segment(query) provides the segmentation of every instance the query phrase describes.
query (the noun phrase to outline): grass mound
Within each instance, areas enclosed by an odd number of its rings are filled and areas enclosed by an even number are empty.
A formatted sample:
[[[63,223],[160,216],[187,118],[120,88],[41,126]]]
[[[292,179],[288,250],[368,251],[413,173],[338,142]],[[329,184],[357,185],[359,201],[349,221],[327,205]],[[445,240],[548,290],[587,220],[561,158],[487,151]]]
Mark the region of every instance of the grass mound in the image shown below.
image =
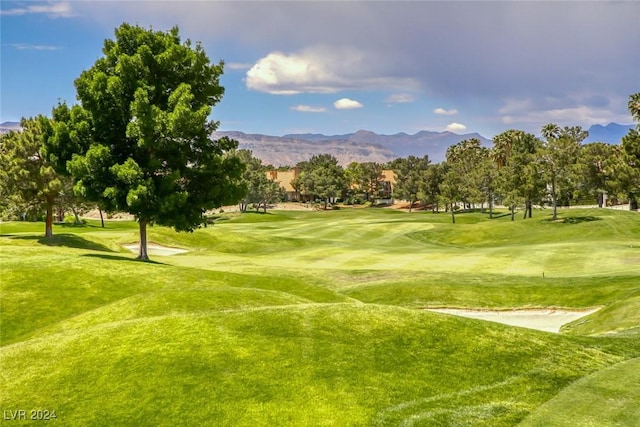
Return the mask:
[[[587,319],[581,320],[565,325],[564,331],[573,335],[610,336],[640,336],[640,296],[636,291],[633,296],[619,299]]]
[[[576,378],[618,361],[619,357],[594,349],[585,349],[567,339],[415,311],[392,307],[346,304],[302,304],[293,306],[235,310],[224,312],[173,314],[121,320],[59,332],[7,346],[2,349],[4,407],[18,407],[26,402],[57,408],[59,417],[68,425],[102,423],[110,425],[168,424],[179,414],[184,425],[200,425],[212,418],[225,425],[279,425],[291,421],[312,425],[371,424],[395,425],[406,420],[428,418],[486,422],[490,425],[511,425]],[[527,397],[513,398],[522,387],[528,388]],[[499,408],[487,417],[484,408]]]
[[[513,426],[523,420],[553,425],[553,412],[565,407],[574,414],[587,403],[601,413],[601,424],[634,425],[619,414],[638,403],[637,390],[630,386],[599,393],[598,384],[608,386],[636,370],[640,349],[639,214],[594,209],[562,211],[563,221],[547,221],[547,216],[512,222],[505,215],[491,220],[481,213],[459,214],[458,224],[450,225],[448,216],[380,209],[344,209],[328,212],[302,211],[244,215],[227,214],[212,226],[184,235],[159,226],[148,230],[151,243],[188,249],[187,253],[140,263],[122,245],[136,241],[136,223],[109,220],[103,230],[96,221],[77,228],[54,226],[55,240],[41,240],[42,224],[0,223],[0,365],[0,407],[8,409],[54,409],[61,425],[444,425]],[[602,306],[602,310],[564,327],[560,335],[416,310],[423,307],[514,308],[584,308]],[[625,395],[619,410],[599,411],[596,397]]]
[[[576,426],[635,425],[640,418],[640,359],[625,361],[590,375],[570,385],[551,400],[543,405],[521,423],[521,427],[548,426],[566,427]]]

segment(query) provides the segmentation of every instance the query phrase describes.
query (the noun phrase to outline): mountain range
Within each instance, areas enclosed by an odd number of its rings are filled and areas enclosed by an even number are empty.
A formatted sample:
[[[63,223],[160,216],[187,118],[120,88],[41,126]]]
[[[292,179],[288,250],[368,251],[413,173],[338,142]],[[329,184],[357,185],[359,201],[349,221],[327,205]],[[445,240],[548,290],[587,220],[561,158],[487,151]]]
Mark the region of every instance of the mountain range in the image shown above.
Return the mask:
[[[428,155],[432,162],[439,162],[445,159],[445,154],[448,147],[465,139],[478,138],[484,146],[491,147],[492,141],[477,133],[459,134],[448,132],[421,131],[411,135],[403,132],[390,135],[381,135],[364,129],[353,133],[334,135],[308,133],[302,134],[289,134],[282,136],[274,136],[259,134],[249,134],[239,131],[217,131],[212,134],[212,138],[217,139],[224,136],[237,140],[241,149],[251,150],[254,156],[261,159],[263,163],[275,166],[292,166],[317,154],[330,154],[335,156],[343,166],[351,162],[372,162],[385,163],[399,157],[406,157],[410,155],[421,156]],[[595,124],[589,128],[589,137],[583,142],[604,142],[612,144],[619,144],[622,138],[635,125],[623,125],[611,123],[605,126]],[[19,122],[5,122],[0,125],[0,134],[20,129]]]
[[[622,125],[615,123],[611,123],[605,126],[599,125],[592,125],[589,129],[589,136],[585,139],[584,143],[597,142],[606,142],[612,144],[619,144],[621,140],[629,131],[631,129],[635,128],[635,125]]]
[[[0,124],[0,134],[8,133],[9,132],[13,130],[13,131],[17,131],[21,129],[20,124],[20,122],[11,122],[7,121]]]
[[[251,150],[254,156],[261,159],[263,163],[275,166],[294,165],[301,161],[308,160],[312,155],[321,154],[333,154],[341,165],[346,165],[351,162],[372,162],[385,163],[399,157],[405,157],[409,155],[421,156],[428,155],[433,162],[443,161],[448,147],[464,139],[477,138],[486,146],[491,146],[491,141],[476,133],[460,135],[449,132],[437,132],[421,131],[415,134],[398,133],[393,135],[382,135],[366,130],[360,130],[354,133],[338,135],[308,134],[288,134],[281,137],[258,134],[247,134],[236,131],[228,131],[214,132],[213,138],[227,136],[239,142],[239,148]]]

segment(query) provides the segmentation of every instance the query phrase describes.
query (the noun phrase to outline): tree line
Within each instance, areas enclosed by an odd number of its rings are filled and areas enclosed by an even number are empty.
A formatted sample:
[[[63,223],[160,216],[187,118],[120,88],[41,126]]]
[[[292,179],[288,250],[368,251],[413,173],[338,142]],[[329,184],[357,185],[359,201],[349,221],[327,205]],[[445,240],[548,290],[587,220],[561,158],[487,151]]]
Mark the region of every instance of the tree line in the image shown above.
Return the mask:
[[[525,218],[532,218],[534,205],[549,204],[553,209],[553,219],[557,219],[557,207],[586,201],[601,207],[606,203],[630,203],[631,209],[637,209],[640,192],[640,93],[630,96],[628,108],[638,125],[623,138],[620,145],[598,142],[583,144],[589,133],[578,126],[561,127],[552,123],[542,126],[541,137],[516,129],[507,130],[493,137],[493,147],[485,147],[475,138],[464,140],[447,148],[445,161],[433,164],[427,156],[398,158],[387,164],[373,163],[352,163],[343,169],[335,157],[327,154],[314,156],[309,160],[296,164],[299,174],[292,184],[299,193],[321,201],[325,209],[331,200],[342,199],[346,203],[391,197],[408,201],[409,212],[418,201],[436,212],[443,208],[451,213],[454,223],[456,211],[473,206],[487,207],[490,217],[495,203],[508,207],[513,220],[517,209],[523,209]],[[393,170],[395,177],[392,194],[389,187],[389,177],[384,176],[384,170]]]
[[[163,33],[124,23],[115,30],[115,39],[105,39],[102,56],[75,80],[78,104],[69,106],[65,101],[54,106],[50,117],[43,115],[21,119],[21,131],[0,135],[0,216],[13,218],[44,213],[46,238],[53,235],[52,221],[69,209],[77,220],[82,209],[97,208],[102,212],[124,212],[134,215],[139,225],[140,243],[139,259],[147,260],[147,225],[168,225],[179,231],[191,231],[207,222],[206,211],[239,202],[242,211],[251,206],[264,209],[284,196],[282,187],[268,178],[269,167],[238,146],[238,142],[225,137],[213,141],[210,136],[220,123],[208,120],[213,106],[221,100],[225,89],[218,83],[225,63],[212,64],[199,42],[182,41],[177,27]],[[374,163],[352,163],[344,169],[332,155],[318,155],[296,165],[300,175],[290,184],[300,193],[322,201],[324,209],[337,199],[353,201],[392,197],[409,201],[410,209],[418,200],[437,210],[442,206],[451,212],[453,222],[459,206],[487,205],[491,213],[494,201],[510,207],[512,214],[522,206],[529,217],[533,206],[550,198],[556,217],[556,206],[576,197],[590,197],[602,204],[604,193],[615,199],[628,200],[637,208],[637,196],[640,192],[640,93],[630,96],[629,109],[639,126],[623,138],[621,145],[581,144],[587,133],[578,127],[544,126],[541,139],[520,130],[508,130],[495,137],[493,148],[482,147],[478,140],[472,139],[450,146],[444,162],[432,164],[427,156],[399,158],[386,165]],[[392,195],[384,169],[394,170],[396,180]]]

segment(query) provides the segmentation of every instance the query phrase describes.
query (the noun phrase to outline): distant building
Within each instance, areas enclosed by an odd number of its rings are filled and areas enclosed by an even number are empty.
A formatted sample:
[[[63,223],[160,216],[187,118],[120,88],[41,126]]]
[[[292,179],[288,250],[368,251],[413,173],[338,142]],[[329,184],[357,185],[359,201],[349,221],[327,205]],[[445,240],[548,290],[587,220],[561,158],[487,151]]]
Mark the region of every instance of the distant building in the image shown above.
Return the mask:
[[[396,175],[394,171],[389,169],[389,170],[382,170],[383,185],[382,183],[383,188],[382,193],[383,197],[387,198],[391,198],[393,193],[393,188],[396,183]]]
[[[299,171],[297,167],[284,171],[273,170],[267,171],[267,177],[271,180],[279,184],[285,190],[286,194],[286,201],[300,201],[300,195],[298,191],[293,187],[291,183],[298,177]]]
[[[300,172],[298,168],[294,167],[286,171],[273,170],[267,171],[267,177],[271,180],[278,183],[286,191],[286,201],[310,201],[312,196],[301,194],[292,186],[292,182],[299,176]],[[391,200],[392,198],[393,188],[396,182],[396,176],[393,170],[382,170],[382,187],[380,192],[378,198]]]

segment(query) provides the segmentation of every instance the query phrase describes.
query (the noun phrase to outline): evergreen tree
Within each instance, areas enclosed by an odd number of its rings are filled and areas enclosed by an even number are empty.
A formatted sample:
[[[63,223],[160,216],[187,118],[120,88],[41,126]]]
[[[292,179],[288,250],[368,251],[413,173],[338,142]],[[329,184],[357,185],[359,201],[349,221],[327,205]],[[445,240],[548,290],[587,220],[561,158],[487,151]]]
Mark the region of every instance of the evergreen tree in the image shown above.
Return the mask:
[[[139,224],[140,240],[139,259],[147,260],[147,225],[156,223],[173,227],[179,231],[190,231],[204,223],[204,211],[223,205],[236,203],[246,191],[240,183],[244,165],[237,157],[224,155],[237,147],[237,142],[226,138],[214,141],[209,138],[219,124],[208,119],[212,107],[220,101],[224,91],[218,82],[223,70],[223,63],[212,65],[200,43],[182,42],[177,27],[167,32],[157,32],[124,23],[115,30],[115,39],[104,41],[103,55],[75,81],[77,95],[86,116],[81,125],[90,130],[91,140],[69,164],[69,168],[77,180],[76,189],[90,200],[100,203],[108,211],[123,211],[134,215]]]

